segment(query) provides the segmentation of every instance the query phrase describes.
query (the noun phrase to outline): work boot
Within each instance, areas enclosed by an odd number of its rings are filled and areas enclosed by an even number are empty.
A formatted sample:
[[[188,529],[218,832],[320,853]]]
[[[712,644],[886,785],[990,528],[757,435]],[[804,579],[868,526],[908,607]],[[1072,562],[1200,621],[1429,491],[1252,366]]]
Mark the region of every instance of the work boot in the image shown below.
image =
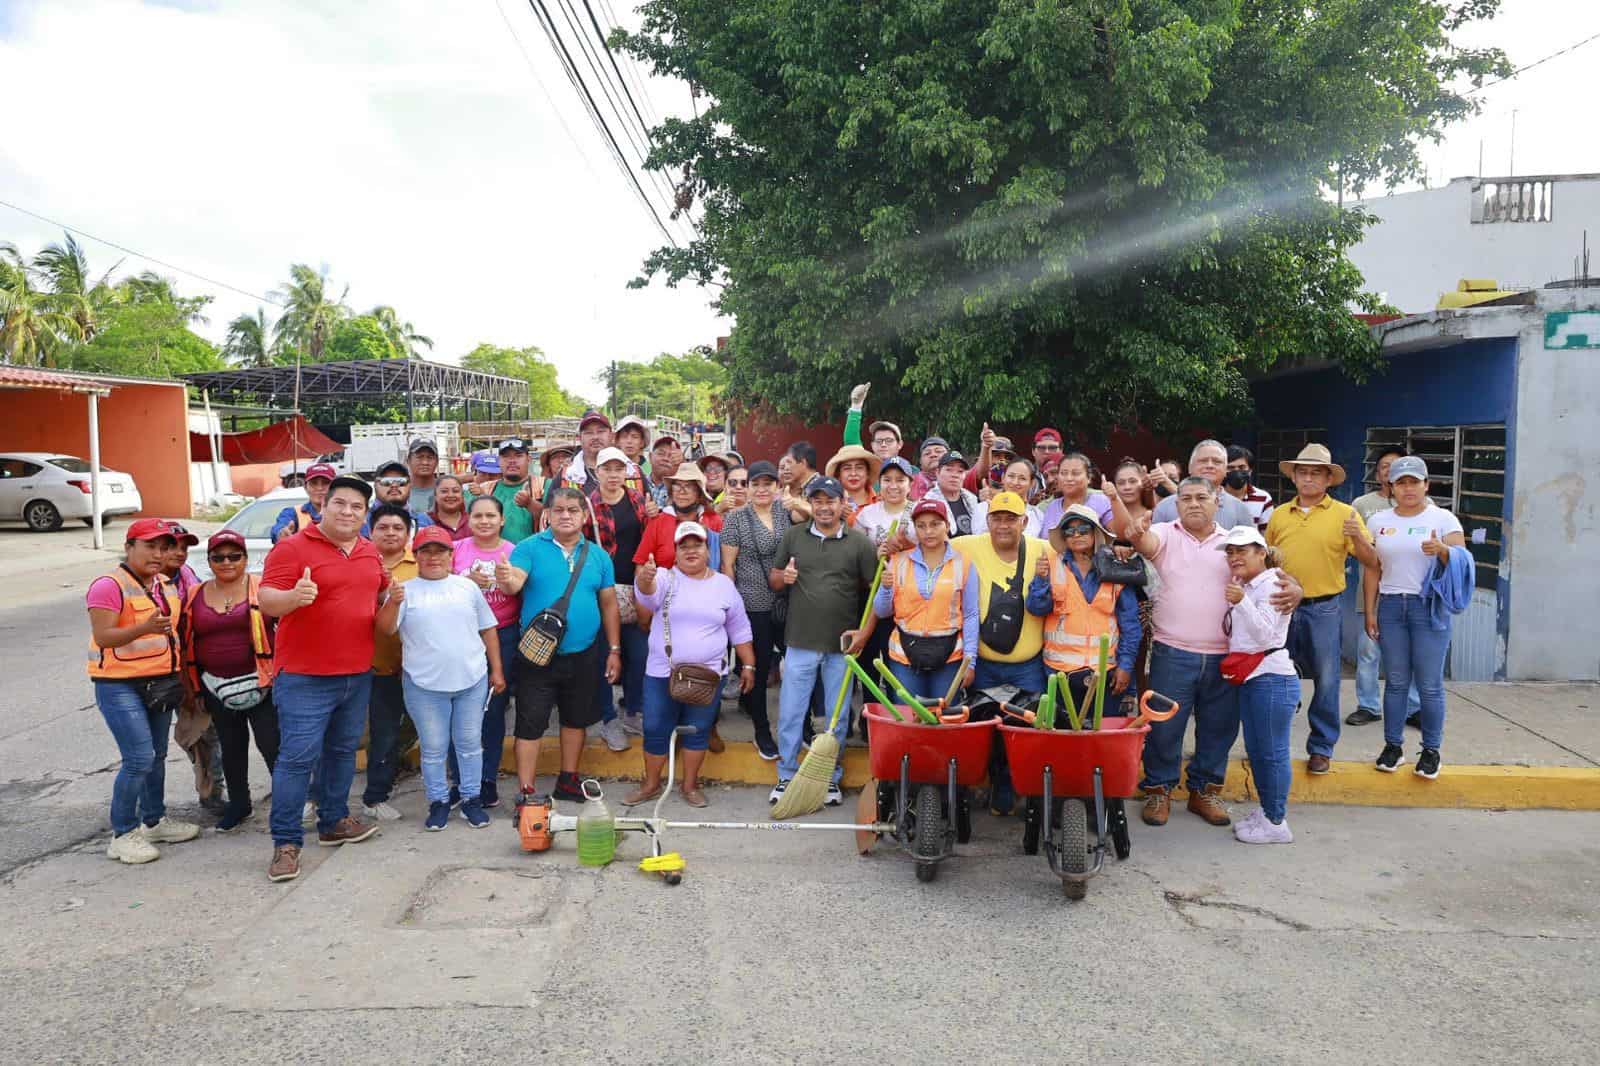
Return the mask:
[[[1187,809],[1214,826],[1228,826],[1231,820],[1226,807],[1219,797],[1221,786],[1217,784],[1206,784],[1201,791],[1190,788]]]
[[[1141,814],[1144,823],[1151,826],[1164,826],[1168,821],[1170,809],[1170,794],[1171,790],[1169,786],[1145,786],[1145,799]]]

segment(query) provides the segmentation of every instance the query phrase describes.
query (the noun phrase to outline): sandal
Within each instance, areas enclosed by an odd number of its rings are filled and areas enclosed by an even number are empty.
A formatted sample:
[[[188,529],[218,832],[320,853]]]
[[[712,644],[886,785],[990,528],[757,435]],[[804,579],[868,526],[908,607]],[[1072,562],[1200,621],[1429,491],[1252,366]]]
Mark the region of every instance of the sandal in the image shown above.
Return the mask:
[[[703,791],[697,787],[692,788],[684,787],[679,790],[685,803],[694,808],[704,808],[708,806],[708,801]]]
[[[654,789],[647,791],[642,785],[627,796],[622,799],[622,805],[626,807],[636,806],[654,800],[662,794],[663,786],[658,784]]]

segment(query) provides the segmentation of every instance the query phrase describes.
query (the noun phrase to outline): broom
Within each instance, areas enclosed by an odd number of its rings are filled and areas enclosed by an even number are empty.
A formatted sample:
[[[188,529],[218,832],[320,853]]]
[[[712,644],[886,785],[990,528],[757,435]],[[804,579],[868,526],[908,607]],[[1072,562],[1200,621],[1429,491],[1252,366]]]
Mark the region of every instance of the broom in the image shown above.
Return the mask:
[[[835,731],[845,702],[852,687],[847,673],[841,684],[826,732],[814,737],[809,751],[770,814],[772,820],[781,820],[822,810],[839,756],[839,742]],[[887,555],[878,557],[875,573],[858,628],[864,628],[871,614],[873,603],[880,585]],[[898,518],[890,524],[886,537],[893,537],[899,524]]]

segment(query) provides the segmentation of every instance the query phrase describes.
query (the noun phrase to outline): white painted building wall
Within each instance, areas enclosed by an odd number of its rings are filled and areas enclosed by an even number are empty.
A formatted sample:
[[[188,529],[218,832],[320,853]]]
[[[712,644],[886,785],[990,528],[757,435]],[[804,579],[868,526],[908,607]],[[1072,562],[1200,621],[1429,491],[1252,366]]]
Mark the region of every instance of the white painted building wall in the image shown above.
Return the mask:
[[[1436,307],[1441,293],[1455,290],[1461,278],[1493,279],[1503,288],[1533,288],[1574,276],[1574,261],[1581,253],[1584,231],[1588,229],[1591,249],[1600,244],[1600,174],[1561,176],[1532,176],[1504,179],[1456,178],[1444,187],[1373,198],[1357,204],[1379,218],[1348,256],[1364,275],[1368,288],[1405,313],[1416,314]],[[1514,190],[1530,197],[1524,215],[1548,216],[1548,221],[1473,221],[1497,214],[1493,208],[1485,211],[1484,199],[1495,192],[1506,198]],[[1592,255],[1591,274],[1600,274],[1600,254]]]

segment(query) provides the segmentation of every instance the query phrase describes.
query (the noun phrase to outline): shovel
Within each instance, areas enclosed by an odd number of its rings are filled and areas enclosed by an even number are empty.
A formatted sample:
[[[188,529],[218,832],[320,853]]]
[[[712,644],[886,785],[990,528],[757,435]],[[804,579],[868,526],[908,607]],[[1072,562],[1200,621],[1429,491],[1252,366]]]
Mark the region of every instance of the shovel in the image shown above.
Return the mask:
[[[1147,724],[1169,720],[1179,711],[1179,704],[1174,700],[1153,690],[1147,690],[1139,699],[1139,714],[1127,722],[1123,729],[1138,729]],[[1158,702],[1163,705],[1161,710],[1156,709],[1151,705]]]

